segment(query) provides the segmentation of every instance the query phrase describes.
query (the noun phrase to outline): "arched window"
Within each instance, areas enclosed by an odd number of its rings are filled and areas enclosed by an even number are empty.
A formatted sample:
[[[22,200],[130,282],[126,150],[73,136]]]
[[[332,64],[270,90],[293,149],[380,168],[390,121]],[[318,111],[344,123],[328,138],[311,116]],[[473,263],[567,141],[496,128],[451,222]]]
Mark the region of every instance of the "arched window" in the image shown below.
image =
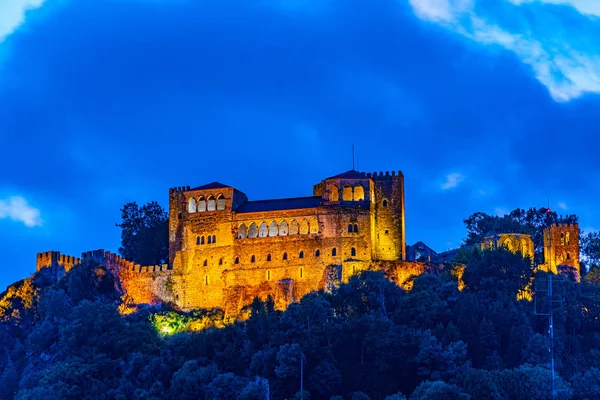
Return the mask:
[[[342,200],[345,201],[352,201],[353,199],[353,192],[352,187],[348,184],[346,184],[343,188],[342,196]]]
[[[565,243],[566,245],[570,245],[570,234],[568,231],[565,236]]]
[[[308,222],[305,218],[301,218],[299,221],[299,233],[302,234],[307,234],[309,233],[309,229]]]
[[[353,232],[353,226],[354,225],[350,224],[348,226],[348,232],[351,233]]]
[[[299,227],[298,222],[294,219],[290,222],[289,231],[289,235],[297,235],[299,232]]]
[[[278,229],[277,222],[273,221],[272,221],[269,226],[269,230],[268,235],[271,236],[278,236]]]
[[[196,241],[196,245],[200,245],[200,238],[201,237],[197,236]]]
[[[388,205],[387,199],[386,201],[385,198],[382,202],[382,207],[386,208]]]
[[[256,238],[258,235],[258,230],[257,225],[253,222],[252,222],[249,227],[248,232],[248,237],[251,238]]]
[[[356,256],[356,250],[353,246],[351,249],[351,256]]]
[[[317,234],[319,231],[319,223],[316,217],[311,217],[309,223],[309,233],[313,234]]]
[[[235,264],[239,264],[239,257],[236,257],[234,262]]]
[[[358,228],[358,224],[354,224],[353,226],[353,230],[356,234],[357,233],[359,232]]]
[[[251,263],[254,263],[256,260],[255,256],[253,254],[251,257]]]
[[[353,200],[356,201],[363,201],[364,199],[364,189],[362,185],[358,184],[354,187],[353,194]]]
[[[271,261],[271,254],[268,254],[267,257],[267,261]]]
[[[560,238],[560,244],[563,245],[565,244],[565,234],[562,232],[561,231]]]
[[[330,185],[329,200],[330,201],[334,202],[339,201],[339,188],[334,184]]]
[[[212,238],[209,234],[209,236],[207,236],[207,244],[211,244],[212,242]]]
[[[206,199],[205,201],[204,197],[200,197],[199,201],[198,199],[198,204],[197,209],[198,207],[198,212],[205,212],[207,208]]]
[[[287,236],[289,232],[289,228],[287,222],[284,220],[280,222],[279,229],[279,236]]]
[[[338,249],[334,248],[332,250],[332,256],[335,256],[333,257],[337,256],[337,250]]]
[[[216,242],[216,235],[213,235],[212,238],[212,243],[215,244]]]
[[[215,199],[212,195],[208,197],[207,202],[207,211],[214,211],[216,208],[216,201]]]
[[[218,197],[217,202],[217,207],[216,205],[217,210],[225,210],[226,205],[226,201],[223,195],[221,193]]]
[[[208,262],[206,258],[203,263],[203,265],[205,268],[208,264]]]
[[[318,248],[315,253],[315,257],[320,257],[320,251]]]
[[[503,244],[503,245],[507,250],[512,252],[513,250],[513,248],[511,240],[508,238],[506,238]]]
[[[200,244],[203,244],[201,245],[205,244],[205,237],[203,236],[202,235]]]
[[[282,259],[285,260],[289,259],[288,258],[287,252],[284,252],[283,255]]]
[[[262,238],[263,237],[267,237],[268,235],[268,228],[266,222],[262,222],[259,227],[258,236]]]
[[[193,198],[191,198],[188,203],[188,212],[191,213],[195,213],[197,210],[197,204],[195,199]]]
[[[223,258],[220,258],[219,261],[219,265],[223,265]]]
[[[301,251],[299,253],[299,258],[302,259],[304,258],[304,253],[305,252]]]
[[[238,229],[238,238],[246,238],[247,236],[247,229],[245,224],[241,224]]]

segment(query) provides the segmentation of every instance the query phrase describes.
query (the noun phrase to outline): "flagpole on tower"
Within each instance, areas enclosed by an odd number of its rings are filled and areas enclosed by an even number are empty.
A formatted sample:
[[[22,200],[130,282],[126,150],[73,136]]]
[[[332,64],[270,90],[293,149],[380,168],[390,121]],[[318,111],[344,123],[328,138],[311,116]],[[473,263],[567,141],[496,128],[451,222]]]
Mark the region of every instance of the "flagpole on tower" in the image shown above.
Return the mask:
[[[356,169],[355,168],[355,164],[354,159],[355,161],[354,150],[354,145],[352,145],[352,170]]]

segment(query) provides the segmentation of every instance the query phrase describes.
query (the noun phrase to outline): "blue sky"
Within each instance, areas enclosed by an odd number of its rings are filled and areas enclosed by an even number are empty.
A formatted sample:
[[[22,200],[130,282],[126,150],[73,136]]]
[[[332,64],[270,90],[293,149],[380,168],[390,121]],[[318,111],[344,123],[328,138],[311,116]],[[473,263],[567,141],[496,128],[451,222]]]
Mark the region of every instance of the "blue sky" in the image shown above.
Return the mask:
[[[403,170],[406,177],[407,243],[423,240],[439,252],[458,245],[465,233],[462,220],[475,211],[498,213],[518,207],[544,206],[547,198],[558,212],[579,214],[583,229],[600,228],[600,214],[594,205],[599,194],[598,136],[600,123],[600,3],[596,0],[237,0],[106,0],[89,2],[68,0],[0,0],[0,136],[3,152],[0,180],[0,253],[4,260],[0,288],[35,271],[35,253],[52,249],[76,256],[88,249],[118,250],[120,206],[126,202],[157,200],[167,207],[169,187],[220,181],[235,186],[254,199],[311,195],[311,184],[351,168],[351,147],[354,143],[360,171]]]

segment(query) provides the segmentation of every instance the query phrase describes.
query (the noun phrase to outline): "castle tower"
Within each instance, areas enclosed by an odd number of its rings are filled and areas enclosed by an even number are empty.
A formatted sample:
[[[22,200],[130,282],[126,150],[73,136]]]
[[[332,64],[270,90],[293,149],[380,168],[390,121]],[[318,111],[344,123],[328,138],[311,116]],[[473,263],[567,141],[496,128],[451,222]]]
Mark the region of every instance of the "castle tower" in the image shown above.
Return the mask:
[[[579,244],[579,229],[577,224],[555,224],[544,230],[544,259],[545,263],[542,269],[556,273],[560,272],[560,266],[569,266],[574,268],[577,273],[576,280],[579,281],[580,277]]]
[[[400,170],[397,176],[393,170],[390,176],[389,171],[385,173],[373,173],[372,178],[374,182],[374,193],[373,200],[371,204],[372,209],[373,227],[373,258],[377,260],[406,260],[405,233],[405,216],[404,193],[404,176]]]

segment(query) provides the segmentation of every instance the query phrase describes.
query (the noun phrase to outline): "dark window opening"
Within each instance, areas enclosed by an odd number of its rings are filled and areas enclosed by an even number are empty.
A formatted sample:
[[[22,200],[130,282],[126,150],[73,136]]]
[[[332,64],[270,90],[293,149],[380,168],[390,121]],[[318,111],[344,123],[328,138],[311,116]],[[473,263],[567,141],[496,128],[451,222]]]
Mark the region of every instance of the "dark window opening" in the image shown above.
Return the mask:
[[[267,261],[271,261],[271,254],[268,254],[267,257]]]
[[[353,246],[353,248],[351,248],[351,256],[356,256],[356,250]]]
[[[315,257],[319,257],[320,255],[320,250],[316,250],[315,255]]]
[[[383,200],[382,205],[384,208],[388,206],[386,205],[388,205],[387,200]]]
[[[200,238],[198,235],[196,239],[196,244],[199,245],[200,243]]]
[[[210,244],[212,243],[212,237],[209,235],[207,238],[207,243]]]
[[[256,259],[254,255],[252,255],[251,260],[252,263],[254,263]]]
[[[287,260],[288,258],[288,256],[286,252],[284,252],[283,256],[283,260]]]
[[[239,257],[236,257],[234,262],[235,264],[239,264]]]
[[[219,261],[219,265],[223,265],[223,258],[220,258]]]
[[[352,224],[349,224],[348,227],[348,231],[349,233],[353,232],[353,228]]]
[[[207,260],[205,258],[203,265],[204,266],[206,267],[208,264]]]
[[[212,238],[212,243],[215,244],[216,242],[216,235],[213,235]]]
[[[338,249],[334,248],[332,250],[332,256],[337,256],[337,250]]]
[[[205,239],[203,235],[201,238],[201,244],[205,244]]]
[[[358,226],[359,225],[355,224],[353,226],[353,231],[356,233],[358,233]]]

